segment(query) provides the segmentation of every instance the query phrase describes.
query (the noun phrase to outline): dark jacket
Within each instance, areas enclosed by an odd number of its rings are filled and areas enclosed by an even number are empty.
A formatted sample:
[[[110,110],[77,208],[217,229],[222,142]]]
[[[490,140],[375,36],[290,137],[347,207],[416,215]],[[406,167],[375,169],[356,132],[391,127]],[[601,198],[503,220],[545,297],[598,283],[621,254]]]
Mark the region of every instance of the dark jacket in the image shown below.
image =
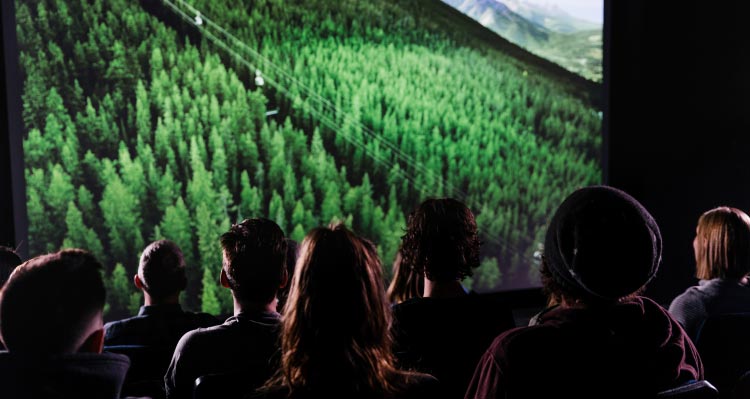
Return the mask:
[[[220,324],[220,320],[209,314],[188,312],[184,311],[179,304],[170,304],[166,305],[160,305],[142,306],[137,316],[121,320],[110,322],[105,325],[105,346],[126,345],[133,345],[167,347],[174,348],[181,337],[187,332],[198,328],[211,326]]]
[[[656,393],[689,381],[703,378],[703,367],[696,349],[679,324],[659,305],[647,298],[636,297],[611,306],[599,308],[559,308],[543,314],[538,325],[513,329],[497,337],[478,364],[465,398],[470,399],[501,398],[576,397],[639,398],[653,397]]]
[[[401,372],[391,378],[390,382],[401,387],[396,393],[386,395],[360,391],[351,392],[341,387],[347,384],[342,382],[341,386],[338,385],[329,389],[309,390],[296,390],[292,396],[288,387],[262,388],[244,397],[244,399],[303,399],[336,398],[379,399],[447,399],[445,391],[441,389],[442,386],[436,378],[427,374]]]
[[[440,381],[441,388],[448,398],[462,398],[471,379],[474,368],[486,349],[499,334],[514,327],[512,312],[505,304],[474,293],[465,296],[448,298],[414,298],[394,306],[394,327],[395,351],[401,366],[407,369],[413,369],[433,375]]]
[[[129,366],[128,358],[123,355],[107,353],[98,354],[90,353],[79,353],[41,358],[35,357],[13,355],[6,352],[0,352],[0,396],[4,399],[57,399],[61,398],[92,399],[119,399],[123,381]]]
[[[167,398],[193,398],[193,389],[195,381],[198,377],[208,374],[238,372],[247,372],[247,377],[238,383],[245,385],[248,392],[262,384],[275,369],[279,345],[278,341],[280,314],[273,312],[262,312],[253,314],[243,313],[228,318],[224,324],[207,328],[202,328],[188,332],[179,341],[165,377],[165,383]]]

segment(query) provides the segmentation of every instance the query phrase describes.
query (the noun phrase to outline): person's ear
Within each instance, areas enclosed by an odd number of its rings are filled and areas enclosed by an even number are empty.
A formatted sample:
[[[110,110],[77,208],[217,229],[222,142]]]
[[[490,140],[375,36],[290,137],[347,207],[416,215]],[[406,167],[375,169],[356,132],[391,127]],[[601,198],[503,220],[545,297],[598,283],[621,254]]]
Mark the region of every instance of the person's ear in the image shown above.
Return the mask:
[[[79,352],[94,353],[101,353],[103,350],[105,333],[103,328],[99,328],[90,334],[83,343],[79,349]]]
[[[138,274],[135,274],[133,278],[134,283],[137,288],[141,290],[143,289],[143,284]]]
[[[223,287],[227,288],[231,288],[229,282],[228,278],[224,269],[225,268],[222,268],[220,276],[220,282]]]

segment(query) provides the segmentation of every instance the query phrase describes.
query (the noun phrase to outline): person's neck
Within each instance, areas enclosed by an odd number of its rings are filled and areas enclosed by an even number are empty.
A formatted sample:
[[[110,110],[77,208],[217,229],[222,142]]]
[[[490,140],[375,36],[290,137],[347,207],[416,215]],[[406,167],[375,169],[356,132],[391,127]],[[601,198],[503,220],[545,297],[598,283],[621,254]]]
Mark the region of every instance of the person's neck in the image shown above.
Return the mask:
[[[144,306],[165,305],[170,305],[179,304],[179,293],[177,294],[171,295],[165,298],[157,299],[148,294],[147,292],[143,291],[144,295]]]
[[[433,281],[425,277],[424,280],[424,286],[423,297],[434,297],[441,298],[458,297],[467,295],[467,292],[460,282],[461,281]]]
[[[277,311],[277,298],[275,297],[272,301],[268,302],[254,301],[238,301],[236,297],[234,297],[234,315],[236,316],[241,313],[253,313],[268,312],[273,313]]]

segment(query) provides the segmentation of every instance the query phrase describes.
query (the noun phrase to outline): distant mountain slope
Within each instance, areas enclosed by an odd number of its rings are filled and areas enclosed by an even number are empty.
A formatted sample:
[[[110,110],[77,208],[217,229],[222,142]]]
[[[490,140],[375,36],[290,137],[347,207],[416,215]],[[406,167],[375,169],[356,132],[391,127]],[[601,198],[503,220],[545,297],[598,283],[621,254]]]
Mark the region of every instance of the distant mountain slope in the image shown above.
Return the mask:
[[[602,80],[602,34],[600,25],[575,18],[556,6],[543,6],[530,4],[514,0],[443,0],[443,1],[474,19],[506,39],[534,53],[550,60],[588,79],[599,82]]]
[[[504,6],[532,23],[542,26],[554,32],[563,33],[572,33],[587,30],[594,30],[601,29],[601,25],[593,22],[579,19],[572,16],[554,4],[546,4],[541,5],[533,4],[516,0],[501,0]],[[498,0],[489,0],[498,3]]]

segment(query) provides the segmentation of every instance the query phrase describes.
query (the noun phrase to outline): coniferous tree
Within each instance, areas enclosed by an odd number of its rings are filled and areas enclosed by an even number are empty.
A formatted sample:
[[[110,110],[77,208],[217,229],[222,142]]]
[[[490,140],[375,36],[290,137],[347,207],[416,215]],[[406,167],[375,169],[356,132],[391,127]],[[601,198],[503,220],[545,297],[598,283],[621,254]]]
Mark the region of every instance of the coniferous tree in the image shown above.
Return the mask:
[[[141,223],[137,199],[123,183],[117,174],[108,179],[99,205],[107,230],[109,241],[108,246],[113,258],[122,260],[131,266],[137,262],[136,256],[143,248],[144,242],[141,232]]]
[[[219,288],[217,282],[218,277],[213,275],[210,268],[206,268],[203,270],[201,300],[201,311],[211,314],[216,315],[220,314],[221,310],[220,304],[217,295],[217,291]]]
[[[62,243],[62,248],[81,248],[89,251],[101,262],[105,262],[104,250],[101,242],[95,231],[84,224],[83,217],[81,213],[72,201],[68,205],[67,214],[65,219],[66,229],[65,237]]]
[[[128,307],[130,304],[130,290],[131,279],[129,278],[125,269],[121,263],[117,263],[111,273],[110,282],[111,286],[108,291],[109,301],[112,311],[123,315],[128,313]]]

